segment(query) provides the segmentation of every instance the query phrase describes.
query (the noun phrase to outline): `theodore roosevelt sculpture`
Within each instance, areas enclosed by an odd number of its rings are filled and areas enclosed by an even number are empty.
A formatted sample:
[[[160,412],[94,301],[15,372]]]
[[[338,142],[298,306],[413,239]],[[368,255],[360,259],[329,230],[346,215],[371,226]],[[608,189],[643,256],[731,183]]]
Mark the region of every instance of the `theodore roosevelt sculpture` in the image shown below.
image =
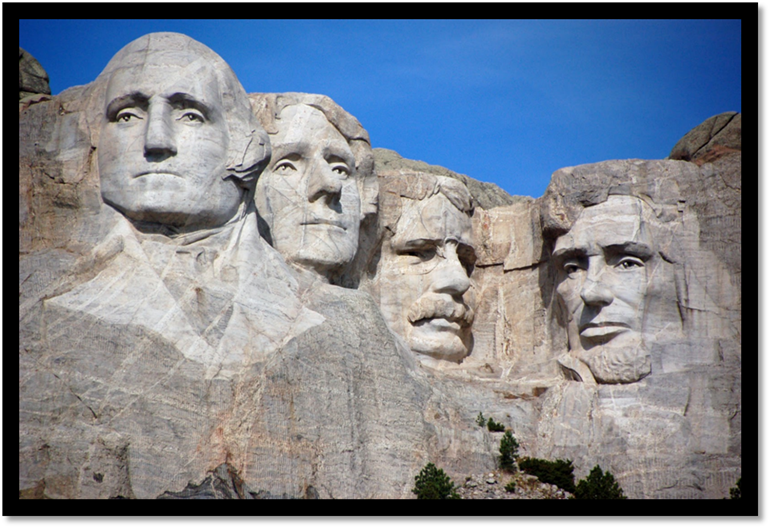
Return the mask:
[[[447,177],[425,174],[387,176],[380,180],[384,234],[377,272],[373,288],[384,316],[396,333],[404,337],[408,345],[422,361],[435,365],[437,360],[458,362],[468,355],[472,346],[471,324],[474,315],[469,300],[470,276],[475,260],[471,228],[472,200],[467,188],[459,181]]]
[[[285,94],[251,94],[257,115],[270,135],[273,155],[257,186],[256,202],[265,238],[294,266],[325,282],[337,282],[353,261],[359,246],[360,227],[366,216],[376,212],[377,194],[376,180],[372,173],[373,158],[368,135],[356,119],[327,97],[310,94],[289,93]]]

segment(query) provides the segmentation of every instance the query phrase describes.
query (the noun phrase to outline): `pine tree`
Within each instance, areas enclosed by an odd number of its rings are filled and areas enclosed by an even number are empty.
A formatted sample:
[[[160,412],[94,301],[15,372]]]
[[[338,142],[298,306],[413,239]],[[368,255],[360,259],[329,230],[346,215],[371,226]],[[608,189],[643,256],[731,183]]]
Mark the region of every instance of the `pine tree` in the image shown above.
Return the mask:
[[[587,478],[579,481],[576,487],[574,495],[574,499],[627,499],[622,489],[616,481],[614,477],[609,471],[604,473],[598,464],[590,472]]]
[[[514,459],[518,457],[518,452],[519,444],[510,431],[506,431],[501,440],[499,451],[500,451],[499,464],[500,469],[512,471],[514,468]]]
[[[428,463],[415,478],[415,486],[412,490],[412,493],[416,494],[418,499],[461,499],[455,490],[455,485],[442,469],[438,468],[432,463]]]

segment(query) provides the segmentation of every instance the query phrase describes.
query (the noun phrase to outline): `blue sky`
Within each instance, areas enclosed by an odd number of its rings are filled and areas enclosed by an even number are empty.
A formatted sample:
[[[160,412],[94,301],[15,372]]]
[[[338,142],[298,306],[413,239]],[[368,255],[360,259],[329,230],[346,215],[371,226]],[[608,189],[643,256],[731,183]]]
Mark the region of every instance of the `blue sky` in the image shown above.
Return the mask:
[[[20,20],[19,45],[35,56],[50,75],[53,94],[93,80],[117,51],[132,40],[152,31],[173,31],[187,34],[212,48],[230,64],[248,93],[297,91],[326,94],[359,119],[370,135],[374,147],[394,149],[405,157],[440,165],[480,180],[494,182],[513,195],[541,196],[557,168],[599,161],[630,158],[662,159],[685,133],[709,117],[727,111],[741,111],[741,20],[134,20]]]

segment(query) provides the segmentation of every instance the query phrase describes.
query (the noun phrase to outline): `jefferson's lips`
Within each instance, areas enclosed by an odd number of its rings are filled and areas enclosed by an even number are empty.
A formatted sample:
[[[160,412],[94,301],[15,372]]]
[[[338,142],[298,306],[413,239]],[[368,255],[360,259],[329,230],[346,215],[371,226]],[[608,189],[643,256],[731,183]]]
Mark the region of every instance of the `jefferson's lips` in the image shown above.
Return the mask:
[[[180,175],[172,172],[166,171],[144,171],[137,174],[133,177],[134,179],[149,175],[170,176],[179,178],[183,177]]]
[[[580,335],[586,337],[597,337],[610,335],[630,330],[630,326],[628,324],[619,322],[600,322],[598,323],[588,323],[579,327]]]

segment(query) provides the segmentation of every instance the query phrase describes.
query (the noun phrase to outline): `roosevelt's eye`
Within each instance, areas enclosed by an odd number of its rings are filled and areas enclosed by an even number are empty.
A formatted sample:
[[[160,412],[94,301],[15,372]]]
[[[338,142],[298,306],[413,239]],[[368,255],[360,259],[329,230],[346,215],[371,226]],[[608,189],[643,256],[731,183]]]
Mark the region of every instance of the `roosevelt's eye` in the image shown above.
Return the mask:
[[[644,267],[644,264],[642,260],[635,257],[627,256],[620,259],[616,266],[617,267],[623,270],[629,270]]]
[[[404,256],[410,257],[414,264],[419,263],[431,260],[436,256],[437,250],[435,246],[426,246],[422,247],[405,249],[399,253]]]
[[[205,118],[202,113],[196,110],[192,109],[186,109],[177,120],[187,124],[197,124],[205,122]]]

